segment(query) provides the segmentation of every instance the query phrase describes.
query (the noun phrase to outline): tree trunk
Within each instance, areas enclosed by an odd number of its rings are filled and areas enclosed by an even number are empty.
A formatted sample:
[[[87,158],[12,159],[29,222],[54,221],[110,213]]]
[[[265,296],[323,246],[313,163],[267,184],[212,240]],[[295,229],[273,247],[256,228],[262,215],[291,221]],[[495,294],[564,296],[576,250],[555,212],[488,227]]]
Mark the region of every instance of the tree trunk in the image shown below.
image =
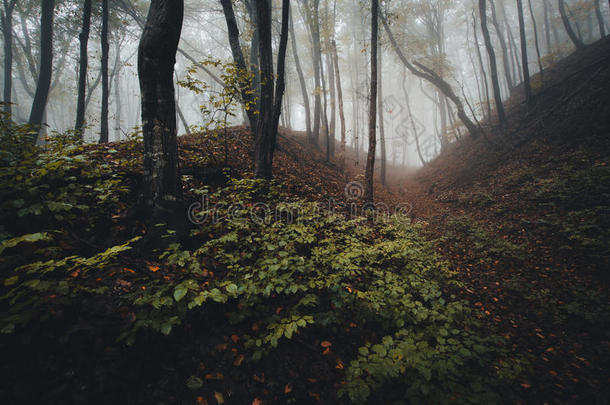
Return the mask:
[[[83,7],[83,15],[81,31],[79,35],[80,47],[79,72],[78,93],[77,109],[75,130],[77,131],[82,139],[84,135],[83,127],[85,122],[85,102],[87,82],[88,58],[88,50],[87,50],[90,31],[92,4],[92,0],[85,0]]]
[[[290,0],[283,0],[282,5],[282,14],[280,38],[277,60],[277,81],[275,91],[274,101],[273,124],[271,136],[271,147],[269,153],[269,165],[271,166],[276,145],[279,119],[282,112],[282,102],[285,90],[285,59],[287,48],[289,30],[290,8]]]
[[[332,54],[330,51],[330,45],[329,47],[329,52],[327,55],[327,68],[329,79],[330,99],[331,116],[330,121],[329,127],[330,133],[330,154],[333,158],[335,154],[335,141],[336,119],[336,104],[335,81],[335,75],[333,65],[333,61]]]
[[[310,9],[309,16],[312,35],[312,46],[315,87],[314,92],[314,111],[313,142],[318,146],[322,115],[321,90],[321,79],[320,75],[321,59],[321,49],[319,25],[319,17],[318,13],[319,7],[319,0],[313,0],[313,14]]]
[[[603,18],[600,6],[600,2],[599,0],[595,0],[595,12],[599,27],[600,37],[602,38],[606,36],[605,28],[605,24]]]
[[[376,109],[377,103],[377,59],[378,37],[378,0],[372,0],[371,19],[371,54],[370,58],[371,76],[370,87],[369,110],[369,142],[367,160],[365,175],[365,192],[364,196],[366,204],[373,204],[374,200],[374,172],[376,148],[376,123],[377,113]]]
[[[36,132],[33,136],[33,142],[37,141],[47,102],[51,83],[53,59],[53,38],[54,0],[42,0],[41,23],[40,63],[40,66],[36,91],[33,101],[29,119],[29,123]]]
[[[549,54],[553,52],[551,40],[550,14],[549,9],[548,0],[543,0],[544,23],[545,31],[545,35],[546,53]]]
[[[542,76],[543,72],[543,68],[540,47],[539,42],[538,29],[536,20],[531,0],[527,0],[532,21],[533,30],[534,30],[535,47],[537,55],[537,60],[539,68],[539,71]]]
[[[341,128],[341,159],[343,168],[345,168],[345,160],[346,138],[346,127],[344,111],[343,95],[342,90],[341,79],[339,67],[339,62],[336,43],[334,39],[332,42],[332,49],[336,82],[337,95],[338,101],[339,113]]]
[[[239,31],[231,0],[220,0],[223,10],[227,26],[230,46],[235,64],[239,71],[243,73],[248,71],[240,44],[239,37]],[[258,101],[254,93],[257,93],[250,82],[250,80],[244,80],[240,85],[240,89],[242,101],[250,122],[252,132],[256,133],[258,117],[256,107],[260,101],[260,96]]]
[[[108,110],[109,90],[109,78],[108,69],[109,53],[108,30],[109,15],[108,0],[102,0],[102,19],[101,42],[102,55],[101,58],[102,84],[102,104],[101,111],[100,136],[99,143],[107,143],[109,140]]]
[[[406,58],[398,46],[394,38],[385,18],[383,18],[382,21],[389,40],[397,55],[402,62],[407,68],[413,74],[428,81],[436,87],[448,98],[455,104],[457,110],[458,116],[470,132],[471,136],[476,137],[481,133],[479,129],[466,114],[461,101],[455,93],[449,83],[447,82],[430,69],[417,62],[410,63]]]
[[[491,73],[490,72],[497,113],[500,123],[502,124],[506,121],[504,109],[502,102],[500,88],[498,78],[495,53],[492,44],[487,24],[486,5],[486,0],[479,0],[479,6],[481,25],[485,43],[488,54]]]
[[[312,140],[311,123],[311,114],[309,100],[305,78],[301,67],[300,60],[298,54],[295,35],[294,26],[292,15],[292,10],[290,16],[290,24],[289,24],[291,40],[291,45],[296,68],[299,79],[301,91],[302,94],[305,112],[306,128],[307,139]]]
[[[323,105],[322,117],[324,126],[325,133],[326,153],[326,161],[329,162],[331,153],[329,124],[327,112],[328,110],[327,91],[326,86],[326,82],[324,70],[324,64],[320,55],[320,75],[322,83],[322,94],[324,98]]]
[[[141,94],[142,122],[144,145],[144,203],[155,213],[166,211],[168,206],[181,197],[181,185],[178,167],[175,95],[173,78],[176,55],[182,27],[184,7],[184,0],[152,0],[143,33],[140,41],[138,53],[138,70]]]
[[[481,52],[477,33],[478,31],[475,12],[473,10],[473,30],[475,42],[476,52],[479,64],[479,66],[483,79],[485,95],[485,103],[487,107],[487,114],[488,120],[491,120],[492,111],[491,108],[491,102],[489,88],[489,83],[485,69],[483,58]]]
[[[530,78],[529,69],[527,49],[527,43],[525,31],[525,26],[523,8],[522,0],[517,0],[519,27],[521,47],[522,59],[522,68],[524,76],[524,85],[526,97],[526,102],[530,107],[532,103],[532,94]]]
[[[382,59],[383,55],[383,51],[378,53],[378,111],[379,127],[381,154],[381,162],[380,173],[381,183],[386,186],[386,167],[387,163],[384,121],[383,100],[383,63]]]
[[[115,50],[116,53],[115,58],[114,87],[115,92],[115,141],[120,141],[121,137],[121,111],[122,107],[121,102],[120,79],[121,61],[121,51],[120,53],[121,46],[120,42],[117,38]]]
[[[569,19],[566,12],[565,5],[565,0],[558,0],[558,5],[562,21],[565,29],[570,39],[574,45],[578,49],[584,49],[585,45],[575,32],[571,26]]]
[[[2,26],[4,41],[4,87],[3,100],[4,104],[3,109],[6,114],[11,114],[12,110],[12,75],[13,53],[12,42],[13,44],[13,11],[17,0],[12,0],[8,2],[4,0],[4,11],[2,15]]]
[[[500,26],[498,22],[495,4],[493,0],[490,0],[492,22],[494,26],[501,46],[502,54],[502,58],[503,66],[508,87],[510,92],[514,88],[514,83],[513,79],[511,75],[510,67],[510,63],[508,55],[508,51],[505,39]]]

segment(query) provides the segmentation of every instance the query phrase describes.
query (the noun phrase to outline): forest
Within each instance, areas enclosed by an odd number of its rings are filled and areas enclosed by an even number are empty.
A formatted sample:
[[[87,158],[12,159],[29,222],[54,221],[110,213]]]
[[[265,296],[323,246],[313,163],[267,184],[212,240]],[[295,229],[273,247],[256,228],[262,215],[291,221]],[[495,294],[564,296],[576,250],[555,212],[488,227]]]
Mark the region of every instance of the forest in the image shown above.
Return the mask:
[[[577,0],[2,0],[0,7],[1,49],[0,155],[0,404],[607,404],[610,393],[610,0]]]

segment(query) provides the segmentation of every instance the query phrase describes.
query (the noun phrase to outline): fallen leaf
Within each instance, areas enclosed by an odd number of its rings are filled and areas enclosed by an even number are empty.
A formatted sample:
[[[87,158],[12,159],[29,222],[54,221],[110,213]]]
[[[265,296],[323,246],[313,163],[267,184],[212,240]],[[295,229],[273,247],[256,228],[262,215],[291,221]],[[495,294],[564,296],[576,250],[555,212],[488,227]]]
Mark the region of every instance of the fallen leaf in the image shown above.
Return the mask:
[[[151,272],[157,272],[160,268],[161,267],[150,265],[148,267]]]
[[[293,388],[293,385],[291,383],[287,383],[284,390],[285,394],[287,394],[291,392],[292,392]]]
[[[332,344],[332,343],[328,341],[323,341],[322,343],[321,341],[321,346],[325,348],[327,348],[333,345]]]
[[[218,392],[215,392],[214,395],[218,404],[223,404],[225,402],[222,393]]]

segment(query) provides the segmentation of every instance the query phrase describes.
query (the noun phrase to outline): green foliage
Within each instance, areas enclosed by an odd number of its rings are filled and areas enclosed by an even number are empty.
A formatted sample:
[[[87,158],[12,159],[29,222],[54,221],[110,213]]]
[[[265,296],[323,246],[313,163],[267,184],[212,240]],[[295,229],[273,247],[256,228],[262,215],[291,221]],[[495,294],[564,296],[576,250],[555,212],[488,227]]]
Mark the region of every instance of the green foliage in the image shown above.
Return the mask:
[[[490,262],[500,259],[508,261],[521,261],[525,259],[526,255],[526,250],[524,246],[518,245],[500,237],[491,235],[479,225],[468,217],[451,217],[448,223],[455,235],[444,237],[445,241],[450,241],[459,242],[458,234],[465,234],[472,243],[477,255],[486,261]]]
[[[430,245],[418,236],[417,229],[405,219],[395,218],[385,224],[370,225],[364,219],[346,220],[320,210],[316,204],[300,202],[279,203],[277,187],[258,180],[235,181],[210,197],[223,207],[215,211],[216,222],[207,222],[196,234],[206,239],[198,250],[188,251],[175,244],[160,255],[166,263],[179,269],[172,283],[148,280],[145,289],[136,288],[125,297],[138,307],[132,330],[122,337],[133,341],[139,328],[151,328],[166,334],[201,307],[207,312],[221,304],[229,323],[225,328],[252,331],[242,337],[252,361],[260,360],[283,345],[290,345],[297,335],[301,341],[332,334],[354,323],[364,330],[376,330],[357,342],[360,348],[347,370],[341,392],[355,402],[362,402],[385,384],[396,383],[407,387],[403,397],[433,402],[459,395],[481,399],[497,398],[489,381],[484,376],[490,374],[495,342],[476,336],[476,327],[466,303],[443,291],[447,286],[446,269]],[[268,215],[265,220],[244,219],[254,201],[265,201],[273,212],[281,211],[294,213],[289,220]],[[212,268],[218,277],[208,276]]]

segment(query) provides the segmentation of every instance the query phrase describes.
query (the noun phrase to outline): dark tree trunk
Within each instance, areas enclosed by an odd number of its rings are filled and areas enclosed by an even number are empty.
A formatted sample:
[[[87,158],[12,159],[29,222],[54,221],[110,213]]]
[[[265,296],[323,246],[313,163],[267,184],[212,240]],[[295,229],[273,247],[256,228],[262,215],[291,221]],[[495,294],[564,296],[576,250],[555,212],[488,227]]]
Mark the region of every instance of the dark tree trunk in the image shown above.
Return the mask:
[[[327,67],[329,79],[330,98],[330,102],[331,116],[329,125],[330,135],[330,155],[334,158],[335,152],[335,143],[336,121],[336,104],[335,81],[335,71],[334,73],[332,54],[329,52],[327,56]]]
[[[521,47],[522,59],[522,66],[524,77],[524,85],[526,97],[527,104],[531,106],[532,100],[532,94],[530,78],[529,69],[527,49],[527,42],[526,38],[524,16],[522,0],[517,0],[519,27]]]
[[[384,122],[383,99],[383,63],[382,59],[383,55],[383,51],[378,53],[378,108],[379,130],[380,139],[381,157],[380,177],[382,185],[386,185],[386,169],[387,161],[386,150],[385,133]]]
[[[370,58],[371,75],[369,105],[369,117],[368,139],[369,143],[365,176],[365,192],[364,197],[367,204],[372,204],[374,200],[374,172],[376,148],[376,123],[377,113],[376,109],[377,105],[377,71],[378,25],[378,0],[372,0],[371,19],[371,60]]]
[[[485,43],[489,58],[490,72],[496,107],[497,113],[500,123],[505,123],[505,114],[502,102],[500,88],[498,78],[496,59],[487,24],[486,5],[486,0],[479,0],[479,6],[481,25]]]
[[[272,165],[273,155],[276,147],[279,119],[282,112],[282,102],[285,90],[285,59],[286,55],[289,31],[290,7],[290,0],[283,0],[282,5],[282,14],[280,38],[277,61],[277,84],[276,82],[274,101],[273,124],[271,136],[271,148],[269,152],[269,164]]]
[[[119,141],[121,138],[121,115],[122,105],[121,100],[120,81],[121,59],[121,54],[120,49],[121,45],[119,40],[117,39],[116,43],[115,52],[116,52],[115,59],[114,85],[115,103],[115,141]]]
[[[85,102],[87,82],[88,58],[88,43],[90,32],[92,5],[92,0],[85,0],[83,7],[83,15],[81,31],[79,35],[80,47],[79,70],[78,95],[76,120],[75,129],[79,134],[82,140],[83,136],[83,128],[85,121]]]
[[[328,117],[327,113],[328,109],[328,104],[327,95],[326,82],[324,70],[324,64],[321,55],[320,58],[320,75],[322,83],[322,94],[324,98],[323,102],[323,106],[322,117],[324,126],[326,149],[326,161],[329,162],[331,153],[329,125]]]
[[[235,65],[242,72],[248,71],[240,44],[239,37],[239,31],[231,0],[219,0],[222,5],[227,26],[230,46]],[[249,80],[240,83],[242,100],[245,109],[249,119],[252,132],[256,133],[258,117],[256,109],[258,103],[254,94],[255,92]]]
[[[109,52],[108,29],[109,15],[108,0],[102,0],[102,20],[101,43],[102,55],[101,60],[102,82],[102,98],[100,134],[99,143],[107,143],[109,140],[109,128],[108,121],[109,109],[108,105],[109,95],[109,77],[108,70]]]
[[[254,159],[255,177],[267,179],[272,178],[272,164],[277,135],[277,131],[281,112],[282,99],[285,87],[285,57],[288,38],[289,0],[283,0],[282,23],[277,72],[278,76],[277,88],[274,83],[272,40],[272,10],[270,1],[263,0],[255,3],[258,26],[261,84],[260,110],[255,139],[255,152]]]
[[[4,11],[2,14],[2,26],[4,41],[4,85],[3,102],[5,103],[3,109],[6,114],[11,114],[12,110],[12,76],[13,54],[13,50],[12,46],[13,40],[13,34],[12,30],[13,26],[13,11],[17,0],[12,0],[10,1],[4,0]]]
[[[306,124],[306,129],[307,139],[312,139],[311,124],[311,114],[309,100],[305,78],[302,70],[296,44],[296,42],[292,12],[290,14],[290,22],[289,29],[290,27],[291,45],[294,59],[298,77],[299,77],[300,86],[304,104]]]
[[[535,47],[537,55],[537,60],[539,68],[539,70],[542,76],[543,69],[539,40],[538,29],[536,20],[531,0],[527,0],[532,21],[533,30],[534,30]]]
[[[342,89],[338,55],[337,50],[336,42],[334,39],[332,42],[332,49],[336,82],[337,96],[338,100],[339,114],[341,126],[341,156],[342,166],[345,167],[345,159],[346,137],[346,127],[344,111],[343,94]]]
[[[138,68],[142,107],[142,124],[144,144],[144,202],[156,216],[171,207],[172,203],[181,198],[181,185],[178,167],[175,95],[173,77],[176,54],[182,28],[184,5],[183,0],[152,0],[138,51]]]
[[[492,22],[494,26],[501,46],[502,54],[502,61],[508,87],[510,92],[514,86],[514,82],[511,74],[510,67],[510,63],[508,54],[508,50],[504,36],[501,28],[499,22],[498,24],[496,9],[494,1],[490,0]]]
[[[309,9],[309,2],[305,1],[312,39],[312,53],[315,85],[314,94],[314,121],[313,126],[312,141],[318,146],[322,115],[321,88],[321,79],[320,75],[321,65],[321,47],[319,25],[319,0],[313,0],[313,9]]]
[[[491,120],[491,116],[492,112],[491,107],[491,102],[489,88],[489,83],[482,56],[477,33],[478,31],[475,12],[473,10],[473,30],[475,42],[476,52],[483,81],[484,85],[485,97],[485,102],[487,109],[487,114],[488,120]]]
[[[579,37],[574,31],[571,25],[565,9],[565,4],[564,0],[558,0],[558,5],[562,21],[565,29],[570,39],[577,49],[582,49],[586,46]]]
[[[41,25],[40,62],[40,66],[37,86],[32,105],[29,122],[36,132],[33,136],[33,141],[36,142],[38,137],[38,132],[41,127],[51,85],[53,62],[53,40],[54,0],[42,0]]]
[[[461,101],[452,88],[452,86],[430,69],[417,62],[410,63],[400,49],[384,17],[382,21],[389,40],[398,57],[411,73],[431,83],[455,104],[458,116],[470,132],[471,136],[476,137],[481,133],[479,129],[466,114]]]

